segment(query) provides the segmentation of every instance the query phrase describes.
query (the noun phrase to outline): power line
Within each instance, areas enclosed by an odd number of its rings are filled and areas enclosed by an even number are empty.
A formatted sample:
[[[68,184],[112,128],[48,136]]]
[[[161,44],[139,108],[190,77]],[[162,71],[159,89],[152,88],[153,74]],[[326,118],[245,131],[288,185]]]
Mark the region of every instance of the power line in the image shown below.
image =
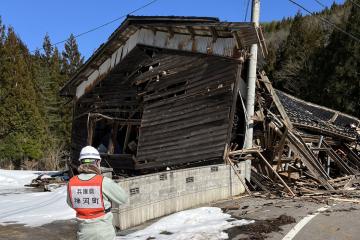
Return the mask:
[[[73,37],[77,38],[87,34],[95,31],[108,25],[124,18],[129,15],[130,15],[147,7],[150,5],[151,5],[157,1],[159,0],[152,0],[146,4],[130,12],[129,13],[112,20],[103,24],[88,30],[84,32],[78,34]],[[62,40],[53,44],[52,45],[52,46],[56,46],[60,44],[64,43],[68,40],[67,39],[63,39],[65,40]],[[37,50],[34,50],[30,52],[33,52]]]
[[[330,25],[334,28],[345,34],[355,40],[360,42],[360,39],[356,36],[351,33],[350,33],[339,27],[335,24],[329,20],[319,15],[315,15],[315,14],[298,3],[293,0],[289,0],[289,1],[302,9],[308,13],[319,19],[324,22]]]
[[[110,21],[98,26],[81,33],[78,34],[74,36],[75,38],[75,39],[82,36],[95,31],[108,25],[112,23],[122,19],[128,16],[149,6],[150,5],[151,5],[158,1],[159,0],[153,0],[140,7],[135,9],[128,13]],[[53,47],[66,42],[69,39],[65,39],[63,40],[62,40],[50,45],[52,47]],[[28,52],[33,53],[39,50],[41,51],[42,48],[37,48]],[[14,57],[12,57],[8,57],[4,59],[10,59]]]
[[[321,6],[324,8],[328,7],[322,3],[322,2],[318,0],[313,0],[316,2]]]
[[[244,21],[246,22],[247,21],[247,17],[250,3],[250,0],[248,0],[247,3],[245,15],[245,17]]]

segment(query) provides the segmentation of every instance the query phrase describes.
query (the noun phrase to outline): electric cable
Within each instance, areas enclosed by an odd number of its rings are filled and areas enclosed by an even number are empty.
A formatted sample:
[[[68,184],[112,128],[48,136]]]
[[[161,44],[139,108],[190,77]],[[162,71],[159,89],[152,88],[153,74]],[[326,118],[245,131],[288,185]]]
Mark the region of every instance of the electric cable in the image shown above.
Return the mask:
[[[90,33],[102,28],[108,25],[124,18],[149,6],[153,4],[159,0],[152,0],[146,4],[139,7],[126,14],[116,18],[112,20],[102,24],[96,27],[92,28],[88,30],[75,35],[74,36],[75,39]],[[52,44],[51,43],[51,47],[53,47],[66,42],[69,39],[65,39]],[[36,49],[29,51],[29,53],[33,53],[37,51],[41,51],[43,49],[41,48],[36,48]],[[12,57],[4,58],[6,59],[10,59],[14,57],[13,55]]]
[[[334,28],[345,34],[355,40],[360,42],[360,39],[356,36],[351,33],[350,33],[343,29],[338,26],[329,20],[319,15],[314,14],[314,13],[307,9],[305,7],[293,0],[287,0],[289,1],[295,5],[299,7],[308,13],[324,22],[328,24]]]
[[[321,6],[324,8],[328,7],[320,1],[318,0],[313,0],[316,2]]]
[[[82,36],[95,31],[108,25],[124,18],[129,15],[130,15],[147,7],[158,1],[159,0],[152,0],[146,4],[134,10],[133,10],[127,14],[121,16],[117,18],[105,23],[93,28],[86,31],[78,34],[74,36],[75,38],[75,39]],[[63,39],[65,40],[62,40],[53,44],[52,45],[52,46],[56,46],[67,41],[67,39]],[[36,51],[35,49],[34,51]],[[32,50],[31,52],[33,52]]]
[[[247,3],[245,15],[244,21],[246,22],[247,20],[248,11],[249,11],[250,0],[248,0]]]

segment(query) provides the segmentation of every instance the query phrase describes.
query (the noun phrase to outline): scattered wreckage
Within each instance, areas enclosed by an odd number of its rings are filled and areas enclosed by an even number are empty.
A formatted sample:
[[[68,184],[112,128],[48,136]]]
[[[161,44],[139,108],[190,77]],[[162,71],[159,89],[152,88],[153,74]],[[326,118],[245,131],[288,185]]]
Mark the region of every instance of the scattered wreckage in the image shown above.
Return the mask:
[[[32,187],[42,189],[45,191],[52,191],[55,189],[66,185],[68,180],[69,180],[69,173],[66,169],[65,171],[53,172],[49,172],[41,174],[39,176],[32,180],[30,184],[24,185],[27,187]]]
[[[274,89],[264,73],[259,73],[257,83],[257,98],[254,141],[258,147],[253,149],[246,149],[236,150],[237,145],[231,145],[226,154],[227,161],[235,164],[240,161],[252,159],[251,180],[248,184],[249,188],[273,195],[282,196],[302,196],[320,200],[330,196],[339,201],[341,197],[360,198],[360,175],[360,121],[356,118],[321,106],[306,102]],[[356,200],[347,200],[349,201],[360,202]]]

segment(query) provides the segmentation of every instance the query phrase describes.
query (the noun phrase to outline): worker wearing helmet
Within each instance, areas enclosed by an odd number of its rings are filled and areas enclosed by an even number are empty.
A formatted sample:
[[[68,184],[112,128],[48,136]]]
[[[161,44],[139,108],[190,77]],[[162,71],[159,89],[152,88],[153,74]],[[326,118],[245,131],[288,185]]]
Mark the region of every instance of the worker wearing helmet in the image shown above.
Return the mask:
[[[100,162],[101,160],[99,152],[92,146],[86,146],[81,150],[79,159],[80,163],[78,170],[80,174],[71,178],[68,184],[68,190],[67,201],[68,205],[76,211],[78,226],[77,238],[81,240],[112,240],[116,238],[115,230],[112,224],[113,218],[111,211],[111,201],[121,205],[126,202],[128,196],[120,186],[110,179],[102,176],[100,169]]]

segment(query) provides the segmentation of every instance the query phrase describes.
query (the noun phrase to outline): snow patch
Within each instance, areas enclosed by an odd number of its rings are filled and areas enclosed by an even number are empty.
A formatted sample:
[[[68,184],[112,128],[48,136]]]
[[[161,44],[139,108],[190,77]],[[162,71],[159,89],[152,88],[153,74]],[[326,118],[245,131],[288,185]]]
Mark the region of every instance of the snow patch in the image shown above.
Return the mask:
[[[63,220],[75,218],[75,211],[67,205],[66,201],[67,193],[66,187],[62,187],[52,192],[36,192],[32,193],[10,194],[0,196],[0,222],[2,225],[18,223],[30,226],[40,226],[56,220]]]
[[[25,183],[26,184],[30,184],[32,180],[39,176],[40,175],[45,173],[46,172],[36,171],[31,171],[11,170],[6,170],[0,169],[0,189],[9,189],[24,188]]]
[[[228,214],[223,213],[220,208],[210,207],[199,208],[183,211],[170,215],[161,219],[155,223],[144,229],[125,236],[117,237],[117,240],[143,239],[144,240],[148,239],[152,237],[158,240],[186,240],[190,239],[197,240],[208,240],[227,239],[228,235],[223,231],[232,227],[249,224],[255,222],[243,219],[241,220],[235,220]]]
[[[27,188],[23,186],[26,184],[30,184],[32,180],[36,178],[40,175],[46,174],[48,176],[55,172],[30,171],[10,170],[6,170],[0,169],[0,224],[3,225],[16,223],[31,226],[38,226],[49,223],[56,220],[63,220],[75,218],[75,211],[67,205],[66,201],[67,195],[67,191],[66,187],[63,187],[56,189],[52,192],[29,192],[34,188]]]

